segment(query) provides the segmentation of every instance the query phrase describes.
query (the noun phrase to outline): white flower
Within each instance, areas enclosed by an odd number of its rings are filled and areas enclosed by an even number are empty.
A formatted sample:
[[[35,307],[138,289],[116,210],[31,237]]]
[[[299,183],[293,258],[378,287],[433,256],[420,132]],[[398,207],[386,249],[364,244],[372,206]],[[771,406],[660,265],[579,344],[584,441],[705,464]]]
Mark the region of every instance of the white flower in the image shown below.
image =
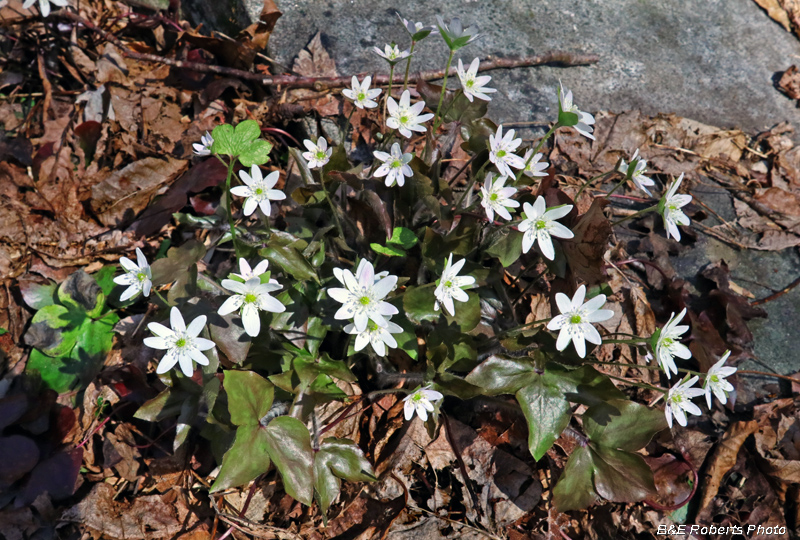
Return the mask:
[[[232,273],[232,275],[242,279],[245,282],[253,278],[258,277],[267,272],[269,264],[269,260],[263,260],[257,264],[255,268],[251,269],[250,264],[243,258],[239,258],[239,265],[240,273]],[[278,284],[276,280],[271,278],[269,283]]]
[[[649,195],[652,195],[646,186],[655,186],[655,181],[644,175],[647,163],[646,160],[639,157],[639,150],[637,149],[632,157],[630,164],[626,164],[624,160],[621,160],[618,169],[618,171],[634,182],[637,187],[645,192]]]
[[[372,265],[367,259],[361,259],[357,268],[355,275],[356,282],[362,280],[362,275],[366,270],[367,265]],[[345,286],[344,270],[340,268],[333,268],[333,273],[337,280]],[[388,270],[386,270],[373,275],[373,284],[388,276],[389,274]],[[396,289],[396,284],[392,289],[392,290]]]
[[[260,320],[259,311],[278,313],[284,312],[287,308],[278,300],[270,296],[270,292],[280,289],[280,285],[271,283],[261,284],[259,277],[253,277],[242,283],[238,281],[228,279],[222,280],[222,286],[236,294],[229,297],[220,307],[218,311],[219,315],[224,316],[241,308],[241,316],[244,328],[247,334],[254,338],[260,331]]]
[[[370,89],[371,80],[371,76],[366,76],[360,84],[354,75],[351,81],[351,89],[346,89],[342,90],[343,95],[353,101],[355,106],[359,108],[376,108],[378,103],[372,100],[381,94],[381,89]]]
[[[602,293],[584,303],[586,289],[585,285],[581,285],[571,300],[566,294],[557,293],[555,297],[556,303],[561,313],[555,317],[548,323],[547,328],[552,331],[560,330],[556,345],[558,351],[563,351],[568,345],[572,341],[578,354],[581,358],[585,357],[586,350],[584,340],[601,346],[602,340],[600,335],[591,323],[601,322],[610,319],[615,314],[612,310],[598,309],[604,305],[606,298]]]
[[[694,415],[701,415],[701,409],[690,400],[705,393],[703,389],[691,387],[699,380],[698,376],[695,376],[683,383],[679,382],[669,390],[666,400],[665,413],[668,425],[672,429],[673,421],[673,417],[677,420],[680,426],[687,426],[687,418],[686,413]]]
[[[67,0],[26,0],[21,7],[24,9],[28,9],[31,7],[38,1],[39,6],[41,13],[43,17],[47,17],[49,14],[51,9],[50,6],[51,3],[55,5],[60,7],[64,7],[68,6]]]
[[[507,220],[512,219],[507,207],[516,208],[520,206],[520,203],[510,198],[518,191],[513,187],[504,187],[507,176],[503,175],[492,181],[493,173],[487,173],[484,184],[481,188],[481,194],[482,198],[481,205],[483,206],[490,221],[494,221],[494,213],[497,212],[497,214]]]
[[[440,392],[432,390],[427,386],[424,388],[417,389],[414,393],[410,394],[404,398],[404,415],[406,420],[410,421],[413,417],[415,411],[423,422],[428,420],[428,412],[434,412],[434,406],[432,402],[440,400],[444,397]]]
[[[469,295],[461,288],[474,284],[476,280],[471,276],[458,276],[458,272],[462,269],[467,259],[462,259],[453,265],[452,261],[453,255],[450,254],[445,266],[438,284],[434,292],[436,300],[433,307],[438,311],[440,302],[451,316],[455,316],[454,300],[461,302],[465,302],[469,300]]]
[[[449,24],[445,22],[442,17],[437,15],[437,20],[440,33],[447,44],[451,51],[457,50],[467,45],[479,37],[477,26],[473,25],[465,29],[462,24],[459,18],[452,18]]]
[[[379,55],[385,59],[391,64],[395,64],[403,59],[407,58],[411,55],[410,50],[400,51],[396,44],[392,43],[391,45],[387,44],[382,52],[379,47],[374,47],[374,51]]]
[[[202,315],[194,319],[187,327],[181,314],[177,307],[172,307],[170,313],[170,322],[172,329],[158,323],[148,323],[148,329],[157,337],[149,337],[144,339],[144,344],[149,347],[168,351],[157,365],[156,374],[164,374],[177,364],[185,376],[191,377],[193,373],[193,361],[201,365],[208,365],[209,360],[201,351],[212,349],[215,345],[213,341],[198,336],[206,324],[206,316]]]
[[[409,177],[413,176],[413,171],[409,165],[413,158],[413,154],[409,153],[403,154],[399,143],[395,142],[392,146],[391,153],[376,151],[373,152],[375,158],[383,162],[379,168],[372,175],[376,177],[386,177],[385,184],[388,188],[397,184],[402,187],[405,181],[405,177]]]
[[[370,319],[379,326],[388,327],[388,320],[384,317],[398,314],[398,308],[383,300],[395,287],[397,280],[397,276],[390,275],[377,280],[371,263],[367,261],[358,267],[360,271],[357,279],[349,270],[341,270],[337,276],[344,284],[346,288],[332,288],[327,290],[328,295],[335,300],[343,304],[334,316],[337,320],[348,319],[352,318],[357,332],[364,332]]]
[[[270,216],[271,210],[271,201],[276,200],[282,200],[287,197],[282,191],[273,189],[279,178],[279,171],[275,171],[269,174],[264,178],[258,165],[252,165],[250,175],[244,170],[239,170],[239,176],[245,185],[231,188],[231,194],[238,196],[246,197],[243,209],[245,216],[250,216],[258,206],[266,216]]]
[[[578,123],[572,126],[581,134],[590,139],[595,140],[595,138],[592,134],[593,130],[592,126],[595,122],[594,117],[590,114],[579,110],[577,106],[573,104],[573,96],[571,91],[565,92],[563,86],[560,82],[560,90],[558,95],[559,99],[559,106],[560,112],[568,112],[577,114],[578,118]]]
[[[386,356],[386,347],[393,348],[397,348],[397,343],[391,334],[396,333],[400,333],[404,330],[400,326],[387,320],[387,324],[384,328],[379,326],[373,321],[368,321],[367,326],[363,331],[358,332],[353,323],[346,325],[344,331],[349,334],[356,335],[354,347],[354,351],[360,351],[370,344],[375,352],[380,356]]]
[[[679,324],[688,311],[685,307],[676,317],[673,312],[670,318],[662,329],[655,336],[655,343],[651,345],[658,361],[668,378],[672,378],[670,371],[677,375],[678,369],[673,358],[676,356],[683,359],[687,359],[691,358],[691,353],[688,347],[680,343],[680,338],[685,332],[689,330],[689,326]]]
[[[201,136],[201,143],[193,143],[193,147],[195,155],[203,156],[207,156],[211,154],[211,146],[213,145],[214,141],[211,135],[206,131],[205,135]]]
[[[152,275],[150,267],[140,248],[135,249],[138,265],[126,257],[120,257],[120,263],[127,273],[114,278],[114,283],[121,285],[128,285],[128,288],[120,295],[120,301],[125,301],[142,292],[145,297],[149,296],[152,285]]]
[[[551,236],[569,239],[574,237],[573,233],[565,226],[555,221],[566,216],[572,209],[573,205],[562,205],[547,209],[544,197],[538,196],[533,205],[526,202],[523,206],[523,214],[525,218],[517,228],[524,233],[522,244],[523,252],[527,253],[535,242],[538,241],[539,247],[543,255],[550,260],[554,259],[555,253]]]
[[[428,36],[435,28],[434,26],[425,26],[423,23],[410,21],[404,18],[398,13],[397,14],[402,22],[404,27],[409,34],[412,40],[417,42]]]
[[[514,139],[515,130],[511,129],[503,137],[503,130],[502,126],[498,126],[496,134],[489,136],[490,148],[489,160],[494,163],[501,175],[506,176],[514,176],[510,166],[519,169],[523,168],[525,163],[522,158],[512,153],[518,148],[522,142],[521,138]]]
[[[484,86],[491,80],[491,76],[477,76],[479,65],[479,58],[475,58],[470,65],[468,70],[465,71],[461,59],[458,60],[457,74],[461,82],[463,93],[471,103],[474,97],[486,101],[491,101],[491,98],[486,94],[498,91]]]
[[[307,139],[303,141],[304,146],[309,150],[301,155],[306,159],[310,168],[320,168],[327,164],[332,154],[333,149],[328,147],[327,141],[323,137],[319,137],[315,145],[311,140]]]
[[[544,154],[540,153],[536,153],[531,159],[531,154],[533,153],[533,149],[528,149],[522,159],[523,163],[527,164],[524,170],[524,174],[529,177],[544,177],[548,175],[545,171],[549,166],[548,162],[540,162]]]
[[[691,202],[693,196],[685,194],[677,194],[677,191],[684,177],[683,173],[673,182],[659,202],[659,211],[662,215],[667,237],[673,236],[679,242],[681,238],[677,225],[689,226],[690,220],[684,213],[681,208]]]
[[[420,114],[425,106],[424,101],[420,101],[411,106],[410,103],[410,93],[407,89],[401,96],[399,104],[391,97],[388,98],[387,105],[389,116],[386,121],[386,125],[393,129],[398,129],[403,136],[408,138],[412,135],[411,131],[424,132],[427,130],[421,124],[431,119],[435,115],[428,113],[424,114]]]
[[[707,373],[704,384],[704,391],[708,407],[711,408],[711,397],[712,391],[722,404],[727,404],[727,393],[734,390],[733,385],[725,379],[736,373],[737,368],[733,367],[725,367],[724,365],[730,355],[730,351],[726,351],[719,361],[710,368]]]

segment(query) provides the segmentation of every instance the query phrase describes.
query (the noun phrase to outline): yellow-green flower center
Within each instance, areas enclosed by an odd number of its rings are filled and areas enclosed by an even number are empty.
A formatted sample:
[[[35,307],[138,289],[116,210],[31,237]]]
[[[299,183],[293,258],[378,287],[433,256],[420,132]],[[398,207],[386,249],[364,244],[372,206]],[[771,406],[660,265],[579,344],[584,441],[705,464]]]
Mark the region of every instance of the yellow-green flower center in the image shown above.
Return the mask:
[[[136,279],[140,282],[145,281],[147,278],[147,276],[145,272],[141,272],[141,271],[136,274]]]
[[[535,222],[535,227],[537,230],[541,230],[546,228],[547,224],[545,220],[540,219]]]
[[[710,379],[713,383],[719,383],[720,381],[719,376],[715,374],[711,376]]]
[[[500,150],[496,153],[497,157],[503,158],[507,153],[505,150]]]
[[[449,287],[448,288],[453,286],[453,282],[449,280],[445,282],[445,287]]]
[[[672,401],[677,404],[682,402],[683,399],[681,395],[679,394],[677,394],[672,396]]]
[[[496,193],[492,193],[490,196],[490,200],[493,201],[497,201],[498,197],[498,194]]]
[[[399,160],[395,160],[391,163],[391,167],[394,168],[398,168],[402,167],[403,163]]]
[[[577,324],[581,323],[582,319],[580,315],[575,314],[575,315],[570,316],[569,321],[572,324]]]
[[[248,294],[245,294],[244,302],[247,303],[254,303],[256,302],[258,298],[256,294],[250,293],[246,293]]]
[[[321,150],[318,150],[316,153],[316,158],[319,160],[323,160],[327,157],[325,152]]]
[[[373,332],[377,330],[378,328],[378,324],[371,320],[367,322],[369,323],[368,324],[367,327],[369,331]]]
[[[264,195],[263,194],[264,192],[263,188],[259,187],[254,190],[254,194],[258,196]]]
[[[359,299],[359,303],[364,306],[368,305],[370,302],[370,298],[367,296],[363,296]]]
[[[472,88],[474,85],[475,81],[471,79],[466,82],[467,89],[468,88]]]
[[[362,92],[360,92],[359,94],[358,92],[357,99],[358,101],[362,101],[366,99],[366,94]]]
[[[188,341],[184,338],[180,338],[175,342],[175,346],[181,348],[186,346],[187,342]]]
[[[423,396],[421,393],[417,392],[412,396],[411,400],[416,403],[422,401],[423,397]]]
[[[408,116],[404,115],[400,117],[400,122],[403,124],[407,123],[409,120]]]
[[[668,347],[672,345],[674,341],[672,338],[666,337],[668,338],[664,338],[662,344],[664,345],[662,346]]]

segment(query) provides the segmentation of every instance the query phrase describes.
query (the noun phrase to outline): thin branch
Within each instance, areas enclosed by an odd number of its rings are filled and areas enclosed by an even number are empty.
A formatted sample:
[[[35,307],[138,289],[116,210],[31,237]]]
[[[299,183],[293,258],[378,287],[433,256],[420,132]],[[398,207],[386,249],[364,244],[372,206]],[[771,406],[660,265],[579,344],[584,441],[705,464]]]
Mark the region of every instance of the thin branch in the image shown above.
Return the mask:
[[[761,305],[768,302],[776,299],[785,294],[798,285],[800,285],[800,278],[798,278],[783,289],[776,292],[764,298],[756,300],[751,302],[751,305],[756,306]]]
[[[135,52],[127,47],[113,34],[96,26],[72,11],[61,10],[54,15],[81,25],[96,33],[119,48],[122,55],[136,60],[163,64],[182,69],[228,76],[258,82],[266,86],[282,86],[288,88],[309,88],[318,91],[349,86],[352,76],[336,77],[307,77],[292,75],[265,76],[261,74],[227,67],[171,59],[152,54]],[[480,63],[479,72],[497,69],[510,69],[543,65],[552,65],[565,67],[589,65],[596,63],[599,59],[598,55],[573,53],[562,51],[551,51],[542,54],[517,58],[493,58]],[[420,80],[434,80],[443,78],[445,74],[444,70],[425,70],[410,77],[408,82],[416,82]],[[389,85],[389,77],[385,75],[376,75],[373,80],[374,85]],[[392,83],[403,83],[404,74],[397,74]],[[448,75],[455,75],[456,67],[450,69]],[[362,78],[369,73],[362,73],[355,76]]]

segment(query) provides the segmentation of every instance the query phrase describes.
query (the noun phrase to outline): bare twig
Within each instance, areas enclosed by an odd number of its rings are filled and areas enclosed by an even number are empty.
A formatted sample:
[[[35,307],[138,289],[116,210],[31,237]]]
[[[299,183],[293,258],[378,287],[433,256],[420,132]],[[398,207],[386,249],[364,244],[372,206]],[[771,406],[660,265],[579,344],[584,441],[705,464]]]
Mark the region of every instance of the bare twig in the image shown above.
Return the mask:
[[[351,75],[340,77],[307,77],[292,75],[265,76],[261,74],[227,67],[171,59],[152,54],[135,52],[124,45],[116,36],[86,20],[76,13],[66,10],[61,10],[56,14],[62,18],[83,26],[95,32],[118,47],[124,56],[137,60],[158,63],[198,72],[211,73],[255,81],[267,86],[281,86],[291,88],[307,88],[319,91],[348,86],[351,82]],[[562,51],[551,51],[542,54],[517,58],[494,58],[480,63],[479,71],[548,65],[568,67],[595,64],[599,59],[597,55],[573,53]],[[444,77],[444,70],[427,70],[410,77],[409,82],[440,79]],[[373,80],[374,85],[389,85],[389,77],[385,75],[376,75]],[[403,83],[404,74],[398,74],[394,79],[393,83]],[[456,68],[451,68],[449,75],[456,74]],[[368,74],[363,73],[356,76],[360,78]]]
[[[798,285],[800,285],[800,278],[798,278],[784,288],[764,298],[753,301],[750,305],[756,306],[761,305],[768,302],[776,299],[785,294]]]

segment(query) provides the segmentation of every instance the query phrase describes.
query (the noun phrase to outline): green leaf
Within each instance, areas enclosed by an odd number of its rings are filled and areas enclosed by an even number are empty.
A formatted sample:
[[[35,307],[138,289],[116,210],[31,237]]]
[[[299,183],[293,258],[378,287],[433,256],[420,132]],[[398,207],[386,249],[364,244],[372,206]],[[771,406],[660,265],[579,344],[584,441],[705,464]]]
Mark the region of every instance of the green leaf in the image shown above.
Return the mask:
[[[231,156],[236,155],[234,141],[234,127],[228,124],[223,124],[215,127],[212,132],[213,143],[210,149],[213,154],[226,155]]]
[[[105,305],[105,295],[100,287],[94,279],[81,269],[70,275],[58,288],[57,295],[60,303],[70,309],[79,312],[86,312],[88,316],[95,318],[99,316]]]
[[[259,250],[259,254],[267,259],[274,265],[278,266],[285,272],[302,281],[312,279],[319,284],[319,279],[314,268],[302,254],[294,246],[279,246],[271,237],[270,242],[271,246]]]
[[[295,499],[308,506],[312,504],[314,487],[313,454],[310,441],[310,435],[305,425],[295,418],[287,416],[276,417],[264,430],[267,438],[267,450],[272,461],[280,472],[286,492]]]
[[[237,364],[242,364],[245,360],[252,345],[252,341],[243,328],[239,312],[234,312],[224,316],[221,316],[216,313],[209,317],[208,326],[210,337],[216,344],[218,348],[227,358],[231,362]]]
[[[271,143],[262,139],[257,139],[244,148],[239,156],[240,163],[245,167],[250,167],[253,165],[263,165],[269,161],[269,155],[273,147]]]
[[[154,286],[158,286],[172,283],[188,271],[189,267],[197,263],[206,253],[206,247],[199,241],[193,239],[188,241],[180,247],[175,247],[168,249],[166,258],[157,259],[151,264],[152,280]]]
[[[403,257],[407,255],[406,251],[400,247],[388,243],[385,247],[379,244],[375,243],[371,243],[370,247],[376,252],[386,256],[392,257],[396,256]]]
[[[355,382],[356,378],[344,361],[331,359],[324,353],[320,358],[316,359],[307,357],[296,357],[293,361],[293,366],[302,384],[309,385],[321,374],[332,376],[348,382]]]
[[[110,295],[116,285],[113,281],[117,269],[113,266],[105,266],[92,275],[106,297]]]
[[[467,375],[466,381],[483,389],[487,395],[513,394],[522,388],[532,383],[541,376],[534,371],[535,366],[534,362],[526,358],[505,357],[494,355],[485,360]]]
[[[361,449],[353,442],[347,439],[329,438],[323,441],[314,459],[314,482],[319,504],[323,513],[326,513],[332,503],[339,494],[341,486],[340,478],[352,481],[372,481],[376,480],[372,466],[365,457]]]
[[[417,244],[418,240],[413,231],[404,227],[395,227],[392,232],[392,236],[387,243],[391,244],[395,244],[407,250]]]
[[[518,231],[508,230],[508,232],[494,241],[485,252],[486,254],[497,258],[503,266],[505,268],[517,261],[522,253],[522,241],[524,234]]]
[[[433,282],[425,285],[416,287],[412,286],[408,287],[403,295],[403,308],[409,320],[415,323],[419,323],[423,321],[435,321],[439,319],[441,312],[434,309],[434,304],[435,300],[434,291],[436,286]]]
[[[445,312],[445,316],[448,322],[454,322],[459,325],[462,332],[468,332],[474,329],[480,321],[481,316],[480,301],[478,294],[467,291],[469,299],[465,302],[454,301],[455,312],[455,316],[451,316]]]
[[[638,502],[656,493],[652,471],[642,457],[634,454],[600,446],[590,445],[590,449],[595,469],[594,482],[595,489],[600,496],[608,500],[616,502]]]
[[[231,420],[235,425],[242,426],[259,425],[260,421],[269,411],[272,405],[274,389],[272,383],[252,371],[236,371],[230,370],[224,372],[224,385],[228,398],[228,407],[231,416]]]
[[[84,313],[72,311],[59,304],[53,304],[38,310],[32,319],[31,324],[24,337],[26,344],[39,350],[49,356],[56,357],[68,355],[76,343],[78,336],[74,331],[86,318]]]
[[[4,335],[4,334],[8,333],[8,330],[4,328],[0,327],[0,336]]]
[[[39,283],[27,280],[20,280],[19,285],[23,299],[27,305],[34,309],[39,310],[47,306],[54,304],[56,299],[56,291],[58,286],[53,280],[48,280],[43,283]]]
[[[578,446],[571,454],[559,480],[553,490],[554,504],[560,512],[587,508],[597,500],[597,495],[593,485],[593,478],[594,468],[590,451],[588,447]]]
[[[652,409],[640,404],[627,400],[615,400],[608,402],[621,413],[607,420],[593,411],[594,407],[589,409],[583,416],[583,427],[589,437],[595,444],[614,449],[629,451],[635,451],[646,446],[654,435],[668,427],[663,411],[659,409]]]
[[[167,388],[155,397],[148,401],[139,408],[134,415],[135,418],[152,422],[156,422],[179,415],[183,403],[187,398],[186,393],[174,388]]]
[[[565,127],[576,126],[579,122],[579,117],[576,113],[559,110],[558,119],[558,125]]]
[[[264,428],[260,426],[241,426],[237,429],[234,442],[223,458],[219,474],[212,485],[210,491],[214,492],[233,487],[245,485],[268,470],[271,462],[268,451],[269,439]]]
[[[528,442],[530,451],[535,460],[541,459],[567,426],[570,419],[570,405],[559,388],[548,382],[544,376],[540,376],[529,385],[517,391],[516,396],[527,422],[529,430]]]

